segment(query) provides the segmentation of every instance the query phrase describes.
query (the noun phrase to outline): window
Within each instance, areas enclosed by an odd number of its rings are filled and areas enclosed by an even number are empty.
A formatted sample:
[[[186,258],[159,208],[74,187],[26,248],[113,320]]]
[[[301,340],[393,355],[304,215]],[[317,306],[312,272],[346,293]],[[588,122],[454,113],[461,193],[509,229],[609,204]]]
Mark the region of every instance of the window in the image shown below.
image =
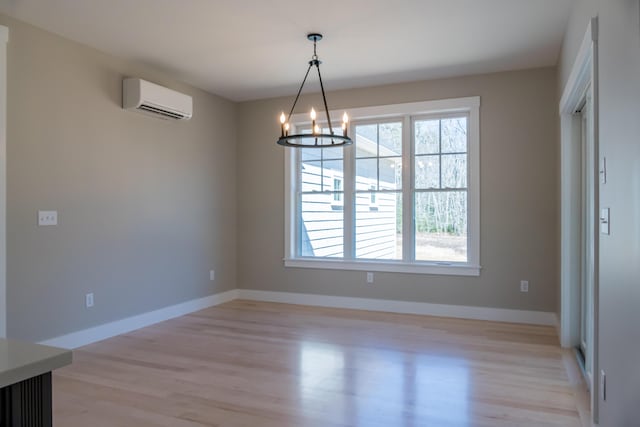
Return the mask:
[[[355,151],[355,229],[355,259],[375,259],[402,260],[402,122],[392,121],[393,122],[354,123],[354,147],[349,148]]]
[[[349,111],[351,117],[350,132],[355,144],[346,147],[286,149],[286,229],[285,266],[443,274],[479,275],[479,97],[447,100],[364,108]],[[300,114],[291,121],[303,132],[308,131],[307,118]]]
[[[335,202],[340,202],[343,198],[342,184],[343,176],[343,148],[338,148],[306,149],[300,152],[297,185],[297,214],[299,226],[297,232],[298,242],[297,249],[300,256],[305,257],[329,257],[344,258],[344,218],[343,209],[335,209]]]
[[[419,261],[448,261],[467,262],[467,191],[468,121],[466,115],[455,114],[451,116],[413,119],[413,136],[412,140],[414,165],[413,196],[415,259]]]
[[[333,181],[333,192],[334,190],[333,197],[333,201],[336,202],[342,202],[342,179],[340,178],[334,178]]]

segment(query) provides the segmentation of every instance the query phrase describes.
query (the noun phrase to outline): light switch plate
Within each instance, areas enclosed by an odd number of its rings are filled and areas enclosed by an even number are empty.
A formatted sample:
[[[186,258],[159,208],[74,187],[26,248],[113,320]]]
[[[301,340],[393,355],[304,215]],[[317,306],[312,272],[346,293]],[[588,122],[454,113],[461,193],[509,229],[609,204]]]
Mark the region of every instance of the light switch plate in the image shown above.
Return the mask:
[[[610,208],[603,208],[602,210],[601,208],[600,219],[600,230],[601,234],[608,235],[610,234]]]
[[[39,211],[38,214],[38,226],[56,225],[58,224],[57,217],[57,211]]]

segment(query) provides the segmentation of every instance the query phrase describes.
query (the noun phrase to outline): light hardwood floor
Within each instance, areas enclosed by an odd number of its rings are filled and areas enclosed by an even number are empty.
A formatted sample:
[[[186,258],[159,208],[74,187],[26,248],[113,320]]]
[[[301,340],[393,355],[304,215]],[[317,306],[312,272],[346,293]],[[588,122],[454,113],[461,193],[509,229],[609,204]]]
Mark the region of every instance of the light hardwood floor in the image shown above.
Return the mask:
[[[501,323],[252,302],[238,300],[97,343],[75,351],[73,364],[54,373],[54,418],[57,427],[148,426],[195,427],[207,426],[254,427],[321,426],[445,427],[450,426],[581,426],[575,373],[564,366],[571,362],[570,354],[560,348],[554,328]]]

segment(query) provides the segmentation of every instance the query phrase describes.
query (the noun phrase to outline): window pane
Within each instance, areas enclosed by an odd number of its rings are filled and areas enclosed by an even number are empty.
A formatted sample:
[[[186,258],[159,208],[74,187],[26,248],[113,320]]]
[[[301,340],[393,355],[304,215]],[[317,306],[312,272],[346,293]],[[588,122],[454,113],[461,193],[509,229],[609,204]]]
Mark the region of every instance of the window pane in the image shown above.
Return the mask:
[[[467,154],[457,155],[442,155],[442,188],[467,188]]]
[[[324,160],[328,160],[343,159],[343,146],[339,147],[322,148],[323,155],[322,153]]]
[[[390,192],[364,192],[356,194],[356,225],[355,230],[356,250],[356,258],[381,259],[402,259],[402,193]]]
[[[356,191],[374,189],[378,190],[377,173],[378,161],[375,157],[374,159],[356,159],[356,175],[355,179],[356,183]]]
[[[419,120],[414,123],[415,150],[415,154],[433,154],[438,153],[440,149],[439,145],[440,131],[440,120]]]
[[[331,160],[329,161],[323,161],[323,165],[324,173],[325,177],[331,178],[331,182],[325,182],[325,186],[324,190],[333,190],[333,178],[338,178],[343,179],[343,160]]]
[[[334,191],[333,183],[335,179],[343,180],[344,176],[343,169],[343,160],[315,161],[306,160],[302,162],[300,172],[301,192],[324,191]]]
[[[318,161],[306,161],[301,164],[301,175],[300,180],[301,186],[300,190],[303,192],[322,191],[322,162]]]
[[[451,191],[449,192],[417,192],[414,199],[415,219],[415,259],[421,261],[440,261],[467,262],[467,191]]]
[[[380,150],[379,154],[381,157],[388,156],[401,156],[402,152],[402,123],[398,122],[399,123],[383,123],[379,125],[379,138]]]
[[[344,176],[343,171],[343,160],[332,160],[330,161],[323,161],[323,191],[336,191],[335,184],[337,180],[342,181]]]
[[[440,188],[440,163],[438,155],[431,155],[427,156],[415,156],[415,165],[414,169],[415,173],[415,189]]]
[[[379,162],[379,181],[380,189],[383,190],[401,189],[402,185],[402,157],[392,157],[390,158],[381,158]]]
[[[356,157],[377,157],[377,124],[372,124],[370,125],[356,125],[355,129],[356,137],[355,141],[356,151]]]
[[[301,217],[299,234],[300,256],[323,257],[344,257],[343,212],[341,208],[334,205],[334,193],[317,193],[315,194],[301,194],[300,209]]]
[[[467,151],[467,117],[462,117],[460,118],[442,119],[442,153],[463,152]]]
[[[313,148],[300,148],[301,155],[302,161],[313,160],[320,160],[321,158],[321,154],[322,150],[321,149]]]

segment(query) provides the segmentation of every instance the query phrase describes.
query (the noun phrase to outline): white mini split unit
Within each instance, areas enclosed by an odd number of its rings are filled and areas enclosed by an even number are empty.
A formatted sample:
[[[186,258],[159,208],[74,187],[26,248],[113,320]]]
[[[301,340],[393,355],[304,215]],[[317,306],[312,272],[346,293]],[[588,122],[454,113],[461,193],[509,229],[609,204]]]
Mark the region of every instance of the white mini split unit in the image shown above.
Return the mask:
[[[123,81],[123,109],[141,112],[163,119],[187,120],[192,117],[193,106],[192,97],[167,88],[138,78],[125,78]]]

